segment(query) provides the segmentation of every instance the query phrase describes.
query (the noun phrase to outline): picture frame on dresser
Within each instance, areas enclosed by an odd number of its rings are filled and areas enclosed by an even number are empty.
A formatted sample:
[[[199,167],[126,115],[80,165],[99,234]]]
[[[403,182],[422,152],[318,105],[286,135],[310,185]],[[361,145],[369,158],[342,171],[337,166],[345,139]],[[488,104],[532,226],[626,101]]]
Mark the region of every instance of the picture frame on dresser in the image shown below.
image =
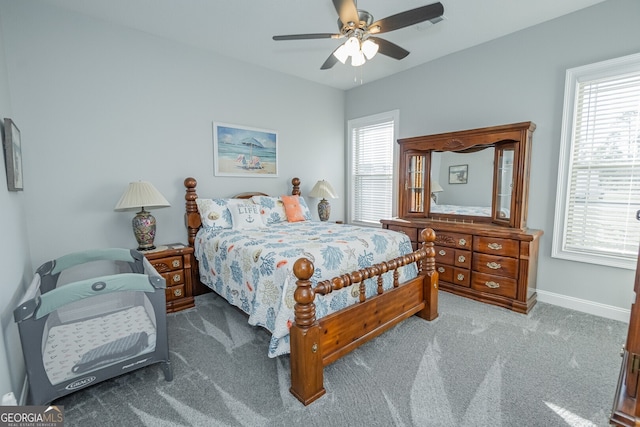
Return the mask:
[[[263,129],[231,124],[213,122],[214,172],[215,176],[253,177],[257,176],[264,177],[278,177],[278,133],[273,130]]]
[[[14,121],[9,118],[4,118],[3,137],[3,143],[7,181],[8,191],[23,191],[23,177],[21,140],[20,131]]]

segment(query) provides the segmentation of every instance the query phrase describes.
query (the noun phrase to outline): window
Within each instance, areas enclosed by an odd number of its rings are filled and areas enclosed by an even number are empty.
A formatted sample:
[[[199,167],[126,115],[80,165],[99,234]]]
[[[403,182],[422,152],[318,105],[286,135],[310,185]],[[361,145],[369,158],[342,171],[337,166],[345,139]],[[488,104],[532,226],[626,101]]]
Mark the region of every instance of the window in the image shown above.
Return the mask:
[[[559,168],[552,256],[560,258],[624,268],[635,269],[640,239],[640,221],[636,220],[636,213],[640,208],[640,54],[571,69],[566,72],[565,99]]]
[[[348,127],[350,147],[349,156],[349,183],[350,187],[349,216],[351,223],[373,226],[380,226],[380,220],[384,218],[391,218],[395,209],[395,190],[397,180],[394,176],[394,154],[396,150],[397,127],[399,112],[395,110],[390,112],[348,121]]]

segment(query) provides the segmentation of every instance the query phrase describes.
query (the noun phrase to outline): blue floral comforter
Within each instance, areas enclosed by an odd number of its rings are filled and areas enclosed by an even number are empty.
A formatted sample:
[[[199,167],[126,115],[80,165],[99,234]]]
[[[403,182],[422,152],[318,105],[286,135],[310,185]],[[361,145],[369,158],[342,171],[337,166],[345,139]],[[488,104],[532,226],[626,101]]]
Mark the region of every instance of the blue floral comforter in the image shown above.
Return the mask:
[[[268,355],[273,357],[289,353],[289,329],[294,319],[294,293],[296,279],[292,272],[294,262],[301,257],[306,257],[314,263],[315,271],[311,280],[313,284],[412,252],[411,242],[406,235],[390,230],[321,222],[305,221],[304,222],[275,224],[261,229],[241,230],[202,228],[197,234],[195,244],[195,255],[199,262],[200,280],[207,286],[249,315],[249,324],[264,327],[272,333]],[[321,318],[358,301],[358,286],[352,286],[325,296],[316,295],[316,317]],[[417,276],[417,269],[414,263],[400,269],[399,281],[403,282]],[[367,297],[375,296],[377,284],[373,278],[367,282]],[[387,273],[383,283],[386,290],[392,286],[392,275]]]

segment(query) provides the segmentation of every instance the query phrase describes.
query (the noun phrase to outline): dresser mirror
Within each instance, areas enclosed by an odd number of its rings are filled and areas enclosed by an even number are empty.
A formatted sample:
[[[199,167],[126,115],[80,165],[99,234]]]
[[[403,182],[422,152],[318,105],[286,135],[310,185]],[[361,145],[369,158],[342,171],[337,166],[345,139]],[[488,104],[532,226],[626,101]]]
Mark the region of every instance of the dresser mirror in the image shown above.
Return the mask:
[[[400,202],[399,217],[404,218],[421,218],[455,222],[488,223],[523,229],[526,225],[526,204],[529,169],[528,149],[524,149],[524,144],[530,144],[530,136],[535,126],[528,122],[512,126],[470,131],[467,139],[465,132],[457,132],[454,138],[450,133],[403,139],[398,141],[401,147],[400,166]]]

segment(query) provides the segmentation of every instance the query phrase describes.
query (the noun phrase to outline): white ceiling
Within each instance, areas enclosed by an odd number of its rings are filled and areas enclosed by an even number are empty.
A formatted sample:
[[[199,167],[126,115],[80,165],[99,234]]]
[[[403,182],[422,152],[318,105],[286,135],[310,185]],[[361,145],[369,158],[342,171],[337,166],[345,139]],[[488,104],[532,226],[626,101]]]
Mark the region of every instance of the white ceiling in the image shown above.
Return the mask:
[[[331,0],[57,0],[40,0],[51,4],[158,36],[177,41],[322,84],[344,90],[391,75],[441,57],[604,1],[600,0],[440,0],[444,7],[444,20],[434,25],[428,22],[387,33],[380,36],[410,51],[410,55],[399,61],[379,54],[360,68],[338,63],[330,70],[320,70],[321,65],[331,53],[343,40],[325,39],[289,41],[273,41],[271,36],[306,33],[338,33],[337,13]],[[436,2],[434,0],[358,0],[358,7],[371,13],[375,21],[400,12]]]

